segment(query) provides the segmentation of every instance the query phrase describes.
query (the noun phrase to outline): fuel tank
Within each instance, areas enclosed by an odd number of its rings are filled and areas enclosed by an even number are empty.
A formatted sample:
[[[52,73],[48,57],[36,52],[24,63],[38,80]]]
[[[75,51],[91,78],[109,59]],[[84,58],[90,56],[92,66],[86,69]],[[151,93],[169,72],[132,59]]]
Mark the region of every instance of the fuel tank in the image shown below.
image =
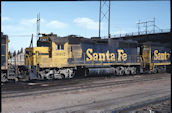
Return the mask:
[[[88,75],[91,76],[96,76],[99,75],[97,76],[109,75],[113,75],[115,73],[115,69],[113,68],[88,68]]]

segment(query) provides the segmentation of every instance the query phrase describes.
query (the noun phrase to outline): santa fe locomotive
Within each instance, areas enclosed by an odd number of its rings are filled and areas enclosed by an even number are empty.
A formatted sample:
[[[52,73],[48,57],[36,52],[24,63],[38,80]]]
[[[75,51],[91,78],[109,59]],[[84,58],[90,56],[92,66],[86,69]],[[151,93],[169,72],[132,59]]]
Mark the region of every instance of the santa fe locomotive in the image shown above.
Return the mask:
[[[7,77],[8,73],[8,41],[9,43],[8,36],[7,35],[3,35],[2,31],[1,34],[1,81],[5,81],[3,80],[2,79]]]
[[[54,34],[43,34],[37,41],[37,47],[30,47],[25,49],[25,65],[21,66],[18,69],[21,71],[18,71],[20,76],[28,77],[28,79],[55,79],[72,78],[75,76],[88,76],[99,75],[97,76],[106,75],[131,75],[143,73],[150,73],[165,72],[167,66],[171,65],[170,60],[171,51],[170,50],[170,45],[166,44],[153,43],[153,42],[138,43],[138,41],[130,40],[126,40],[113,38],[107,39],[103,39],[95,37],[91,38],[86,38],[74,35],[64,37],[60,37]]]

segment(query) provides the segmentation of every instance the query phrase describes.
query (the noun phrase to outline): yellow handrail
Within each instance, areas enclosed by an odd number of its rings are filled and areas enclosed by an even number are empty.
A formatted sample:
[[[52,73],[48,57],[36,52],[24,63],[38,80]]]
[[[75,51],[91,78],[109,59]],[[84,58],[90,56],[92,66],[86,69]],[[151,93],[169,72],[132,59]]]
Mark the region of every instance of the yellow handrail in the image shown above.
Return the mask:
[[[29,55],[25,54],[25,60],[27,55],[29,61],[28,64],[29,68],[29,72],[31,72],[31,61]]]

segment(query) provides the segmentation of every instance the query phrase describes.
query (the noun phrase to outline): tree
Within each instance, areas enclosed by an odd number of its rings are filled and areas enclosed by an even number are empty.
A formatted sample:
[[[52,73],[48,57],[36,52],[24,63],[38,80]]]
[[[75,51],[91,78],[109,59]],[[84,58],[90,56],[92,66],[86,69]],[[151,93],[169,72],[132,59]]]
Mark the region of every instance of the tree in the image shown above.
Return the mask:
[[[13,57],[16,56],[16,49],[13,54]]]
[[[21,48],[21,53],[23,53],[23,48]]]
[[[9,50],[8,55],[9,57],[7,58],[11,58],[11,52]]]
[[[19,50],[18,49],[17,56],[19,54]]]

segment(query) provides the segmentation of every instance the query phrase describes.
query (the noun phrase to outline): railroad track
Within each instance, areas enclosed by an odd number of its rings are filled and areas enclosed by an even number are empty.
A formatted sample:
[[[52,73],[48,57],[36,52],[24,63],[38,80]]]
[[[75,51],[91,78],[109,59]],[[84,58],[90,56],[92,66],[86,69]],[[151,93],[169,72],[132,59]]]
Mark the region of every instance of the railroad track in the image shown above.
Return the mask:
[[[136,103],[132,105],[125,107],[118,108],[114,110],[111,110],[115,113],[126,113],[130,112],[137,113],[148,113],[146,112],[155,113],[171,113],[171,107],[170,103],[171,97],[170,95],[166,96],[163,97],[159,98],[158,98],[155,100],[151,100],[139,103]]]
[[[115,104],[119,102],[129,100],[137,97],[138,98],[143,98],[145,95],[150,94],[155,96],[157,93],[160,94],[158,90],[156,91],[145,92],[143,93],[139,93],[132,95],[128,95],[124,97],[123,96],[121,97],[100,101],[98,101],[94,103],[84,104],[80,105],[76,105],[64,107],[46,110],[37,111],[40,113],[58,113],[65,112],[80,113],[84,113],[84,111],[88,111],[93,109],[91,108],[96,108],[98,109],[105,106]],[[171,96],[170,95],[166,95],[168,96],[154,98],[149,100],[149,99],[139,102],[137,102],[133,104],[125,106],[118,107],[113,109],[105,110],[101,111],[101,110],[98,112],[105,113],[130,113],[128,112],[135,113],[149,113],[147,112],[149,111],[145,112],[141,109],[142,110],[137,110],[141,112],[135,112],[135,109],[140,109],[138,108],[144,107],[148,105],[155,104],[169,100],[170,100]],[[154,108],[154,111],[158,109],[160,109],[164,106],[161,106],[161,108],[155,107],[157,108]],[[159,113],[169,113],[167,112],[158,112]],[[154,112],[148,112],[150,113],[154,113]],[[153,111],[153,109],[151,109],[152,111]],[[158,113],[156,112],[155,113]]]
[[[81,83],[81,82],[85,81],[83,79],[83,81],[81,80],[80,82],[81,84],[80,85],[76,79],[75,82],[74,82],[68,83],[71,85],[69,86],[70,85],[65,86],[61,85],[63,86],[55,86],[56,84],[52,85],[54,86],[48,87],[38,91],[38,89],[35,89],[31,90],[33,89],[26,91],[12,91],[2,92],[2,99],[8,98],[12,98],[24,96],[38,95],[43,94],[53,93],[58,92],[62,92],[73,91],[89,89],[101,87],[103,88],[104,87],[112,86],[116,85],[120,85],[131,84],[139,82],[150,81],[159,79],[163,79],[163,77],[158,75],[159,76],[153,75],[149,75],[151,76],[132,76],[134,77],[128,80],[120,80],[118,81],[98,83],[90,82],[91,80],[86,81],[83,83]],[[76,82],[78,83],[74,83]]]

